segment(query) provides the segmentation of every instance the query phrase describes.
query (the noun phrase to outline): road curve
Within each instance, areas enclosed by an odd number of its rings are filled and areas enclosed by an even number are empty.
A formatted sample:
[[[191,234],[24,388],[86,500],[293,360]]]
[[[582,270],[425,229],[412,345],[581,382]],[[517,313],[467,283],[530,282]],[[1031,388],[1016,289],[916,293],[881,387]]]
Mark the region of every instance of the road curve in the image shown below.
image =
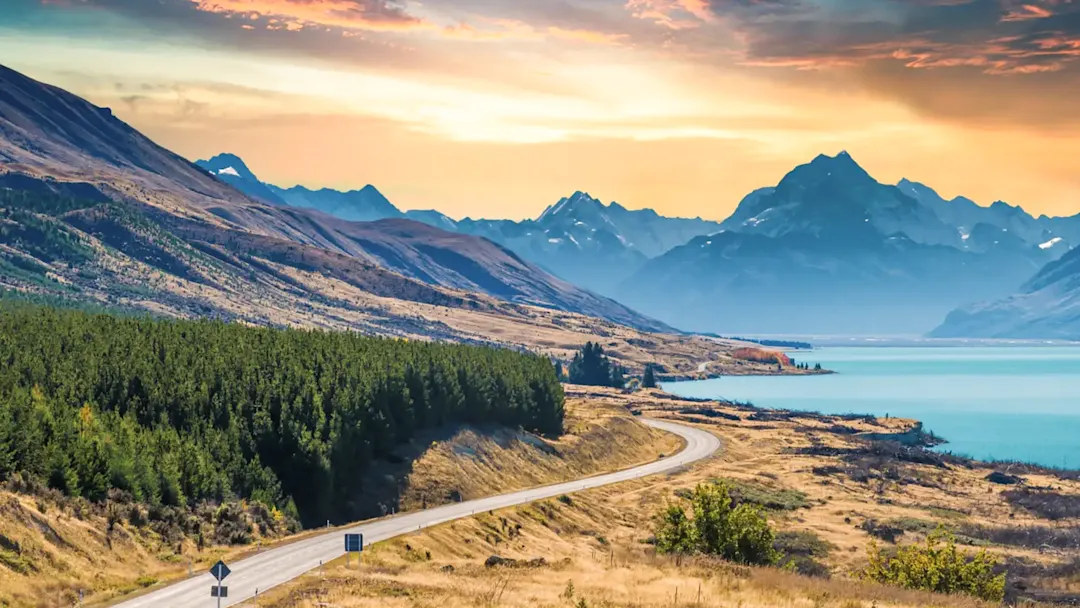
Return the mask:
[[[365,545],[381,541],[484,511],[498,509],[674,470],[682,466],[708,457],[720,449],[721,443],[714,435],[699,429],[667,421],[640,418],[646,425],[679,435],[686,441],[685,449],[672,456],[627,470],[460,503],[454,503],[430,509],[404,514],[327,533],[271,549],[229,565],[233,573],[223,582],[228,588],[228,598],[222,601],[222,606],[233,606],[297,577],[343,555],[345,533],[363,533]],[[203,608],[215,605],[209,591],[215,579],[206,573],[115,605],[119,608]]]

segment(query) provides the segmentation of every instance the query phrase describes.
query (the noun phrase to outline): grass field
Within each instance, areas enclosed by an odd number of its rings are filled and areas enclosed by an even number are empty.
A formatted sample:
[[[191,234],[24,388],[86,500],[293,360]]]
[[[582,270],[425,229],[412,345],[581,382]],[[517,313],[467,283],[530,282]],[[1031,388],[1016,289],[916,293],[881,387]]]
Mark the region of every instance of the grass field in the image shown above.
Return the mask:
[[[1029,469],[1022,475],[1029,490],[1020,498],[1015,487],[986,480],[994,467],[947,457],[937,461],[918,448],[888,450],[861,437],[912,439],[915,421],[831,417],[756,412],[730,405],[688,403],[656,393],[624,395],[611,391],[570,388],[570,395],[586,395],[595,408],[619,407],[700,425],[720,435],[726,447],[720,456],[677,473],[643,479],[480,515],[376,545],[366,554],[361,568],[332,564],[321,577],[314,574],[269,593],[258,605],[273,608],[355,607],[576,606],[639,607],[698,606],[742,608],[810,607],[863,608],[990,605],[967,597],[934,595],[856,581],[855,574],[865,563],[867,545],[872,538],[886,547],[917,542],[940,524],[954,532],[967,552],[986,547],[1008,564],[1010,602],[1033,599],[1066,601],[1080,593],[1080,548],[1075,538],[1076,517],[1048,519],[1046,507],[1080,504],[1080,483],[1073,476]],[[766,506],[784,549],[806,576],[768,568],[738,568],[702,558],[679,561],[655,554],[650,543],[653,513],[700,482],[727,479],[741,499]],[[485,567],[485,561],[494,555],[518,561],[511,566]]]
[[[231,561],[266,546],[296,538],[266,531],[258,513],[234,513],[242,525],[252,525],[254,542],[249,546],[213,546],[217,518],[213,507],[197,510],[195,516],[205,516],[203,527],[208,543],[201,551],[196,538],[178,534],[170,519],[180,515],[120,505],[92,505],[80,499],[66,499],[51,491],[13,492],[10,486],[0,493],[0,606],[56,607],[74,605],[82,589],[88,605],[103,605],[116,598],[188,576],[189,569],[199,576],[220,557]],[[465,427],[444,431],[434,443],[429,435],[402,450],[411,454],[406,462],[396,464],[372,475],[400,474],[393,483],[406,510],[596,474],[645,463],[682,449],[680,439],[635,423],[627,410],[615,404],[595,404],[570,399],[566,418],[567,433],[557,440],[548,440],[523,432]]]

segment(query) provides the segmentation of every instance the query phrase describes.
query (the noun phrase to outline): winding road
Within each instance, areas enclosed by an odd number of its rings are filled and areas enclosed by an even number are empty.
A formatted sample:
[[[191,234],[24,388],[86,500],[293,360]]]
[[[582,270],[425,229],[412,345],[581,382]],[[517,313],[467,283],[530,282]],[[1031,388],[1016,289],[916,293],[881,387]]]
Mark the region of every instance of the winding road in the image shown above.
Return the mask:
[[[685,448],[677,454],[638,467],[582,479],[408,513],[330,532],[267,550],[229,565],[232,571],[223,584],[228,587],[228,598],[222,601],[222,606],[233,606],[300,576],[344,554],[344,533],[362,533],[366,545],[469,516],[475,513],[503,508],[670,471],[710,456],[721,448],[720,441],[712,434],[695,428],[662,420],[639,418],[646,425],[681,436],[686,442]],[[210,588],[215,581],[210,574],[206,573],[117,604],[116,608],[207,608],[215,605],[215,600],[210,597]]]

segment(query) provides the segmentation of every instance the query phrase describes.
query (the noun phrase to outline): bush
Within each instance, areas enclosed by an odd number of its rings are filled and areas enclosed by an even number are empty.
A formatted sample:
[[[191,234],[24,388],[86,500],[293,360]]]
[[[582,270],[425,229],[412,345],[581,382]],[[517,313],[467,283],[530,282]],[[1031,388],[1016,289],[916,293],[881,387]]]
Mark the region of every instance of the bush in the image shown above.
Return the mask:
[[[885,557],[875,542],[871,542],[868,550],[870,563],[862,575],[865,579],[912,589],[950,594],[964,593],[989,601],[1003,601],[1005,589],[1005,574],[994,574],[999,562],[983,550],[973,556],[957,551],[955,538],[942,527],[927,537],[925,545],[911,545],[900,548],[894,557]]]
[[[787,569],[803,575],[821,578],[829,578],[831,574],[829,568],[815,558],[826,558],[834,547],[831,543],[827,542],[811,531],[786,531],[777,533],[773,546],[782,557],[779,564],[781,568]]]
[[[656,535],[657,550],[662,553],[690,554],[699,553],[718,556],[730,561],[751,565],[772,565],[778,562],[780,555],[773,547],[775,536],[761,507],[744,503],[734,507],[726,483],[720,482],[711,485],[698,484],[691,497],[693,516],[692,520],[681,505],[670,505],[657,516]]]
[[[1080,496],[1070,495],[1052,491],[1041,491],[1023,488],[1025,489],[1009,490],[1002,493],[1003,497],[1012,505],[1021,507],[1035,515],[1041,518],[1055,521],[1063,519],[1080,518]]]
[[[809,507],[810,505],[806,494],[800,491],[786,488],[775,489],[752,483],[733,480],[725,480],[734,504],[746,504],[756,505],[768,510],[779,511],[792,511]]]

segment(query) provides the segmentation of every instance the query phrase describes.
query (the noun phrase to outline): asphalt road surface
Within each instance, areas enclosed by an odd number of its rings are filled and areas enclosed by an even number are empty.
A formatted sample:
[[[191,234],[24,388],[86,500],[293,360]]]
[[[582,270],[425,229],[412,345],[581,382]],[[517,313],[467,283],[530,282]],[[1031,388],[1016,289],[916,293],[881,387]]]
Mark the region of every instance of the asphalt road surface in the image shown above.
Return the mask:
[[[271,549],[228,565],[232,572],[222,583],[228,587],[228,597],[222,600],[222,606],[233,606],[295,578],[344,555],[344,533],[363,533],[365,545],[381,541],[481,512],[507,507],[674,470],[682,466],[709,457],[721,447],[720,441],[713,435],[699,429],[666,421],[641,418],[643,424],[679,435],[686,440],[686,448],[675,455],[634,468],[612,473],[465,502],[450,504],[426,510],[404,514],[331,532]],[[118,608],[208,608],[216,606],[216,599],[211,597],[211,586],[216,582],[212,575],[206,573],[118,604]]]

